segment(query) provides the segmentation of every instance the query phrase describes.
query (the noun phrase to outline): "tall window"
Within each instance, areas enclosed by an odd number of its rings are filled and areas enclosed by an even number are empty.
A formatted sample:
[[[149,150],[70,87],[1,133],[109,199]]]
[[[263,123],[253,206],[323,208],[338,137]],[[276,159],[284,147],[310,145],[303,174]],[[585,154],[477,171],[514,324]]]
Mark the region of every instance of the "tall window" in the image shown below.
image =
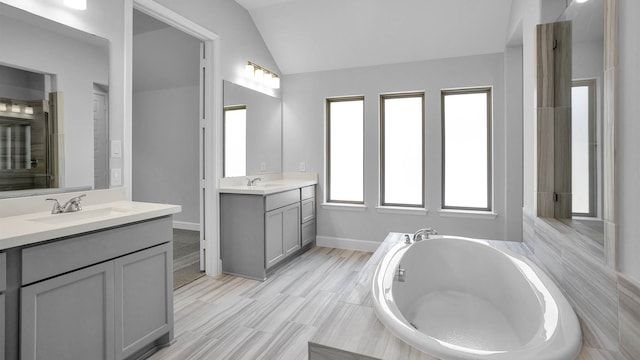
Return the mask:
[[[491,171],[492,167],[491,142],[491,88],[478,88],[474,89],[442,90],[442,126],[443,168],[442,175],[443,179],[442,204],[442,209],[491,210]]]
[[[364,183],[363,165],[364,161],[364,97],[350,97],[348,98],[335,98],[326,100],[327,114],[327,201],[338,203],[352,203],[361,204],[365,202],[363,193]]]
[[[596,97],[595,80],[573,81],[572,91],[572,214],[580,216],[596,216],[596,182],[597,173],[596,168],[596,110],[595,101]]]
[[[380,101],[381,131],[381,205],[393,206],[424,207],[424,151],[425,147],[424,132],[425,97],[424,93],[406,93],[404,94],[395,94],[381,95]]]
[[[224,156],[224,177],[246,176],[246,106],[235,106],[233,107],[228,107],[224,109]]]

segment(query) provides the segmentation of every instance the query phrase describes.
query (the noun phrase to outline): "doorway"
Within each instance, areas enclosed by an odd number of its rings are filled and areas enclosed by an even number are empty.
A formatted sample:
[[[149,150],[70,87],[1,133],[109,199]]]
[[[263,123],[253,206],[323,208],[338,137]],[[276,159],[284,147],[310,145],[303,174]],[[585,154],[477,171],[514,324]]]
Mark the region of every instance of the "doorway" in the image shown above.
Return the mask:
[[[138,10],[134,10],[133,14],[132,139],[132,200],[139,201],[178,204],[182,207],[182,212],[174,215],[174,262],[174,289],[204,275],[204,265],[201,260],[200,179],[199,163],[200,113],[200,60],[202,44],[200,40]]]

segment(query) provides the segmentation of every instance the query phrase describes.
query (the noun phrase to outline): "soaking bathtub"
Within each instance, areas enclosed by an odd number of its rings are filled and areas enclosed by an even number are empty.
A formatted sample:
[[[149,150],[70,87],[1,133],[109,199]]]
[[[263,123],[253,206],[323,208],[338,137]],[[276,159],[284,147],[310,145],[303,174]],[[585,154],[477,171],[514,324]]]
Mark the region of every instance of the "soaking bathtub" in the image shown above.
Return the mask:
[[[581,332],[578,320],[571,306],[552,280],[531,261],[520,255],[490,246],[486,241],[450,236],[432,236],[431,238],[409,244],[402,242],[392,247],[378,265],[373,278],[372,295],[375,314],[388,330],[410,345],[430,355],[443,359],[453,359],[574,360],[581,350]]]

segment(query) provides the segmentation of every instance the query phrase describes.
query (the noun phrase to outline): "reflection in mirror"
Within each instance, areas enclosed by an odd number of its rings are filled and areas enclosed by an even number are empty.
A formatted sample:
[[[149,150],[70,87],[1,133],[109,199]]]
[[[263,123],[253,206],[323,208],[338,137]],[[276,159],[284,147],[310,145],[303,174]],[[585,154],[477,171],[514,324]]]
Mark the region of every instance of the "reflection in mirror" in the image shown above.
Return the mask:
[[[572,2],[557,21],[572,21],[572,99],[571,103],[572,121],[572,207],[573,219],[565,221],[580,233],[602,245],[604,244],[604,228],[602,219],[603,193],[603,133],[603,93],[604,67],[603,63],[604,53],[604,0],[591,0],[584,3]]]
[[[231,177],[246,176],[246,106],[243,105],[239,106],[224,107],[224,177]]]
[[[261,173],[273,173],[282,171],[282,136],[281,99],[264,94],[224,80],[224,135],[223,139],[224,143],[224,166],[224,177],[243,176]]]
[[[22,118],[19,125],[14,112],[0,112],[3,124],[0,133],[3,160],[0,166],[0,184],[6,184],[20,172],[28,174],[28,181],[14,182],[10,185],[0,186],[0,198],[73,190],[108,187],[108,151],[108,114],[109,44],[107,40],[66,26],[7,5],[0,2],[0,33],[4,39],[10,39],[11,52],[6,49],[0,52],[0,96],[6,104],[22,106]],[[25,113],[24,107],[37,100],[40,106],[32,105],[28,111],[34,114]],[[51,105],[51,100],[56,100],[58,105]]]
[[[59,131],[58,126],[61,120],[55,116],[60,112],[54,110],[59,107],[56,101],[62,98],[61,93],[48,93],[51,82],[50,76],[14,68],[8,66],[0,65],[0,191],[8,191],[30,189],[39,189],[57,187],[58,179],[58,171],[56,162],[58,151],[56,137]]]

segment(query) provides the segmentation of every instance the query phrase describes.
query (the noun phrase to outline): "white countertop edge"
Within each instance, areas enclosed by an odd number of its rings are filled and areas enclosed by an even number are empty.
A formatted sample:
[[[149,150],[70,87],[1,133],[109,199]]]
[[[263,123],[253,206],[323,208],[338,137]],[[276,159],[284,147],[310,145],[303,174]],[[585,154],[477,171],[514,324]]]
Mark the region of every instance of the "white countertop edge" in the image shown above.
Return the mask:
[[[303,187],[315,185],[319,182],[315,180],[276,180],[272,182],[259,183],[254,186],[238,185],[219,187],[218,190],[219,193],[246,194],[257,195],[267,195],[281,192]]]
[[[82,211],[88,211],[105,208],[130,208],[131,210],[120,214],[86,219],[60,224],[48,224],[35,222],[30,220],[48,216],[61,216],[53,215],[48,212],[41,212],[0,218],[0,242],[0,250],[29,245],[39,242],[108,228],[174,214],[181,211],[181,206],[175,205],[125,201],[116,201],[95,205],[85,206]]]

